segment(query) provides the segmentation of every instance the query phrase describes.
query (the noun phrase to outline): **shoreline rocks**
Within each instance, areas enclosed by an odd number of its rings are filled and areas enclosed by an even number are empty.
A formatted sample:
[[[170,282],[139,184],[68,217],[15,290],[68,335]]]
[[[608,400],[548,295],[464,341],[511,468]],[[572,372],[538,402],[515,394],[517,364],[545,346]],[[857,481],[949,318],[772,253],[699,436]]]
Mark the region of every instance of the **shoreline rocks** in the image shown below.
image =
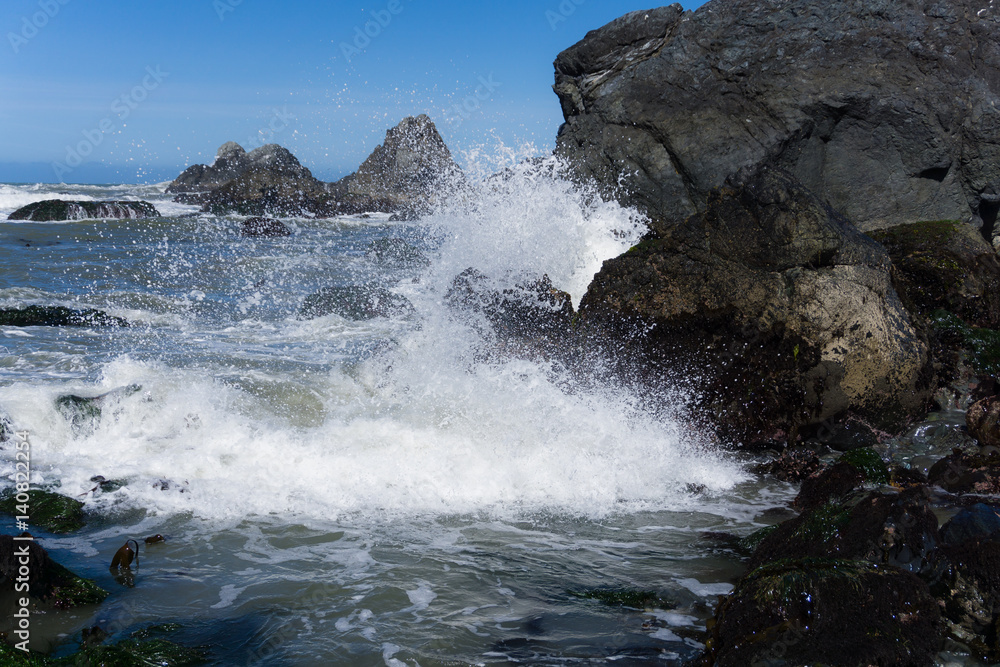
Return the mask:
[[[661,238],[644,241],[623,255],[605,262],[580,304],[581,325],[610,340],[610,346],[626,347],[633,367],[659,366],[682,370],[699,399],[691,410],[708,416],[724,438],[748,444],[777,440],[793,442],[803,427],[817,425],[849,410],[880,428],[896,428],[926,411],[933,386],[927,343],[893,290],[889,257],[882,248],[791,177],[778,170],[767,168],[738,174],[709,196],[705,212],[669,228]]]
[[[0,326],[28,327],[37,326],[95,326],[128,327],[132,325],[125,319],[109,315],[102,311],[94,309],[77,310],[64,307],[44,306],[36,305],[18,309],[0,309]]]
[[[31,221],[39,222],[50,221],[63,221],[93,219],[140,219],[157,217],[161,215],[152,204],[144,201],[68,201],[55,199],[31,203],[15,211],[8,216],[8,220]]]
[[[704,209],[712,191],[738,170],[766,165],[784,169],[865,231],[921,220],[950,218],[982,227],[987,241],[993,238],[1000,196],[1000,48],[990,37],[1000,28],[1000,15],[970,0],[945,4],[841,2],[731,0],[722,5],[713,1],[690,13],[678,5],[630,13],[593,32],[555,59],[555,87],[566,119],[557,139],[557,152],[570,160],[581,176],[594,178],[607,194],[650,213],[656,234]]]

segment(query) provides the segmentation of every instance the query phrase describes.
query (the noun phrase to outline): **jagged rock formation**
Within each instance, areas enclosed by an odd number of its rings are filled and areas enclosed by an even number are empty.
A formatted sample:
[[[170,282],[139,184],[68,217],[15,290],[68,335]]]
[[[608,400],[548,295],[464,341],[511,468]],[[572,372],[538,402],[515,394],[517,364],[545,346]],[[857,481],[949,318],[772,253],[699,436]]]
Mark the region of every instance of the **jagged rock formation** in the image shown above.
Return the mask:
[[[460,173],[436,128],[426,115],[408,118],[387,132],[386,142],[375,150],[356,172],[335,183],[322,183],[286,149],[272,143],[247,153],[237,144],[229,142],[220,147],[216,161],[211,166],[195,165],[188,168],[166,189],[170,193],[177,193],[179,201],[202,204],[205,211],[218,214],[231,213],[255,216],[298,216],[327,217],[373,211],[389,212],[422,210],[437,196],[437,185],[443,177]]]
[[[1000,8],[981,1],[929,2],[877,0],[712,0],[694,12],[684,12],[679,5],[631,13],[591,33],[556,59],[556,87],[566,120],[558,138],[558,152],[572,160],[582,175],[594,177],[610,195],[650,212],[657,233],[705,208],[710,192],[738,169],[765,164],[784,168],[864,231],[923,220],[953,219],[983,223],[985,237],[990,240],[1000,203],[1000,18]]]
[[[419,209],[435,196],[437,189],[442,186],[442,179],[453,178],[461,173],[451,154],[430,118],[424,114],[416,117],[408,117],[387,132],[385,142],[376,148],[355,173],[343,179],[335,186],[343,189],[349,196],[386,198],[402,209]]]
[[[657,363],[682,371],[695,386],[696,414],[708,416],[726,438],[746,444],[774,439],[793,441],[802,428],[851,410],[889,428],[922,411],[931,393],[927,346],[893,288],[887,252],[785,173],[765,167],[758,172],[742,171],[708,197],[705,212],[664,229],[662,238],[643,242],[622,256],[605,262],[581,303],[580,314],[583,324],[612,332],[615,347],[630,349],[639,367]],[[637,329],[649,332],[636,339]]]
[[[10,214],[7,220],[44,221],[61,221],[91,219],[139,219],[159,216],[160,214],[152,204],[142,201],[80,201],[47,200],[26,205]]]

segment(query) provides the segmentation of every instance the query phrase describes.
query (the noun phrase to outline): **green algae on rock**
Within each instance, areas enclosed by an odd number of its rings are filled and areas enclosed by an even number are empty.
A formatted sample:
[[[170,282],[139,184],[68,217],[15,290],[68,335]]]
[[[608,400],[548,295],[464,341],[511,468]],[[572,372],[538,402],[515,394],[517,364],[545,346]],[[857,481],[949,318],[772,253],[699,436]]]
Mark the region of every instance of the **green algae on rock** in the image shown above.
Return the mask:
[[[75,499],[43,489],[32,489],[27,491],[28,503],[20,503],[13,492],[9,492],[0,498],[0,512],[11,516],[24,515],[30,516],[29,523],[56,534],[63,534],[76,531],[84,526],[83,503]],[[26,506],[27,512],[21,511],[18,506]]]

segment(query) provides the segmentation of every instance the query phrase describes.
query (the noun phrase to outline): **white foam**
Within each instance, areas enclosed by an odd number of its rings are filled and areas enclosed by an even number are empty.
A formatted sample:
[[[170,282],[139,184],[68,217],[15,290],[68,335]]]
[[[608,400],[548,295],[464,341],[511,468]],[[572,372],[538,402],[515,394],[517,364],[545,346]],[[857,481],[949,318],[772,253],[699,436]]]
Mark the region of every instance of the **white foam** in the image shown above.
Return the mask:
[[[508,178],[471,186],[460,201],[422,221],[437,233],[439,255],[420,281],[400,286],[417,309],[411,319],[355,323],[333,316],[310,321],[236,321],[209,332],[180,305],[165,316],[146,314],[141,303],[123,314],[172,331],[160,361],[140,361],[126,355],[88,370],[95,383],[50,379],[46,385],[25,380],[0,388],[0,406],[32,434],[35,470],[43,481],[58,482],[70,496],[89,491],[93,474],[129,482],[118,491],[87,497],[97,508],[141,507],[153,515],[193,514],[218,523],[236,523],[248,516],[280,516],[283,520],[326,521],[348,514],[459,514],[483,512],[504,516],[546,511],[592,516],[652,509],[694,508],[746,478],[737,465],[723,458],[697,430],[672,416],[670,388],[664,388],[656,413],[646,410],[647,396],[592,378],[586,383],[556,362],[485,354],[494,343],[477,329],[453,317],[443,299],[455,275],[472,266],[502,282],[546,274],[578,302],[600,263],[627,248],[643,231],[642,217],[573,186],[551,159],[539,165],[514,167]],[[97,394],[130,384],[141,384],[144,391],[107,404],[103,420],[92,429],[74,429],[54,406],[60,393]],[[342,347],[354,340],[391,340],[382,353],[361,364],[341,365]],[[0,475],[13,475],[13,461],[0,462]],[[702,496],[687,489],[690,485],[704,488]],[[292,252],[276,244],[268,252]]]

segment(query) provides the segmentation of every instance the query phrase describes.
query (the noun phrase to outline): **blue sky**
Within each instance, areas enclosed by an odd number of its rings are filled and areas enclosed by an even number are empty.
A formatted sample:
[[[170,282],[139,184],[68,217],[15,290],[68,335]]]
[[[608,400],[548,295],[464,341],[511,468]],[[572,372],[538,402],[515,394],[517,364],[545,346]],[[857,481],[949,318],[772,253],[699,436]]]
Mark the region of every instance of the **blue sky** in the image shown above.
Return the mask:
[[[515,149],[530,143],[539,151],[551,150],[562,116],[552,88],[554,56],[592,30],[627,12],[657,5],[623,0],[543,0],[463,1],[395,0],[302,2],[269,0],[173,0],[165,2],[126,0],[3,0],[0,13],[0,182],[155,182],[170,179],[188,164],[213,161],[217,146],[232,139],[249,148],[269,142],[284,144],[321,179],[334,180],[354,170],[383,138],[386,130],[407,115],[429,114],[461,163],[477,150],[492,154],[499,144]],[[702,2],[684,2],[689,10]]]

